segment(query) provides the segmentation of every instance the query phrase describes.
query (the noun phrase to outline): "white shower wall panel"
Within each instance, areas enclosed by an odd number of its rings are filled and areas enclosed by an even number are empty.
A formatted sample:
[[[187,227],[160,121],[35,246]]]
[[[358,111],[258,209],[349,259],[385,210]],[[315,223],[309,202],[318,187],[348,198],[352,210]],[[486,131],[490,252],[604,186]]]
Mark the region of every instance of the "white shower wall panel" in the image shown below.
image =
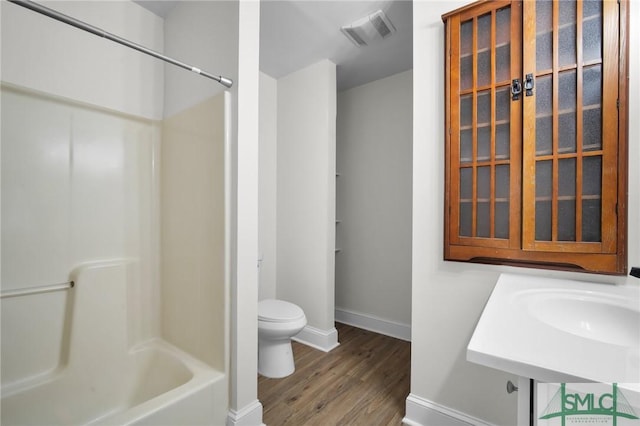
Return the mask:
[[[162,194],[161,211],[161,260],[162,334],[165,339],[222,372],[225,368],[224,350],[225,332],[225,199],[224,175],[225,171],[224,144],[225,95],[222,93],[164,120],[162,128],[161,179]]]
[[[141,286],[131,289],[138,301],[141,314],[135,328],[135,339],[159,334],[159,314],[157,278],[158,233],[156,165],[160,131],[159,124],[149,119],[162,119],[164,67],[162,62],[3,0],[0,5],[2,104],[2,291],[67,281],[71,269],[81,262],[108,257],[134,257],[140,261]],[[2,384],[57,368],[63,358],[65,325],[70,293],[58,292],[39,295],[2,299]],[[57,1],[42,3],[46,6],[158,51],[163,51],[163,19],[130,1]]]
[[[140,294],[140,321],[136,326],[135,339],[158,335],[157,289],[153,284],[155,279],[154,238],[158,222],[153,209],[155,180],[152,166],[158,149],[160,130],[158,123],[107,111],[14,87],[2,85],[2,292],[69,281],[69,272],[79,264],[98,259],[126,257],[136,259],[140,265],[141,287],[132,290]],[[2,381],[44,372],[57,367],[61,360],[67,298],[63,293],[2,299]]]

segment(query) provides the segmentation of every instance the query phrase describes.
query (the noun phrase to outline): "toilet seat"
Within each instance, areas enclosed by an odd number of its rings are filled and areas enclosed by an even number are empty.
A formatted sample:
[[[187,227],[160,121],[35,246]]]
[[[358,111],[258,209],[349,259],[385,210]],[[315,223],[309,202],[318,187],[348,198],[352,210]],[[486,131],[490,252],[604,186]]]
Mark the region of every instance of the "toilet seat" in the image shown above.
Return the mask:
[[[300,307],[292,303],[281,300],[270,299],[266,299],[258,302],[258,320],[263,322],[278,323],[295,321],[305,317],[304,312]]]

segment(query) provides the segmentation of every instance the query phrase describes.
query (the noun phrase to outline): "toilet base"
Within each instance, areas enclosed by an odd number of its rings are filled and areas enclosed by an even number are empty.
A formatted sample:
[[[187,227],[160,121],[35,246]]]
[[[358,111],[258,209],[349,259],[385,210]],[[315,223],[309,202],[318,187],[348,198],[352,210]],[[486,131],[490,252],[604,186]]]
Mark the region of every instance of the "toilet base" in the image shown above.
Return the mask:
[[[270,378],[282,378],[290,375],[295,371],[295,367],[291,342],[291,339],[285,339],[281,340],[270,340],[272,341],[259,340],[258,355],[258,371],[262,376]]]

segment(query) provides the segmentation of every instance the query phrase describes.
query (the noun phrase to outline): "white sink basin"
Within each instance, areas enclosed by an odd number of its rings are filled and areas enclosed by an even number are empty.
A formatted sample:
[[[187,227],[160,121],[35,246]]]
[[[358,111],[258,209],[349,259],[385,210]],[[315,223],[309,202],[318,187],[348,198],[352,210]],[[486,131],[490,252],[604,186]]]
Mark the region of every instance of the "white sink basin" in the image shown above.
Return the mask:
[[[629,300],[603,292],[547,289],[548,290],[535,290],[519,292],[514,295],[515,303],[524,304],[527,308],[529,314],[538,320],[556,329],[588,339],[620,346],[635,347],[640,346],[640,311],[633,309]]]
[[[544,382],[570,382],[589,381],[611,383],[640,383],[640,285],[614,285],[506,274],[502,273],[486,305],[467,348],[467,359],[473,362]]]

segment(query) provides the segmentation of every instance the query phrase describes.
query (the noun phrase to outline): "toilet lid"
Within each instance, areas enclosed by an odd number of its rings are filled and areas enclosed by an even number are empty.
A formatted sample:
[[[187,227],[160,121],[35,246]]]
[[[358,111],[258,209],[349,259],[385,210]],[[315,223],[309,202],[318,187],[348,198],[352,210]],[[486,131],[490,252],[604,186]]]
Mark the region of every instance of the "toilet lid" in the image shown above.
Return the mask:
[[[259,301],[258,308],[258,318],[260,321],[273,322],[283,322],[295,320],[304,317],[304,312],[300,307],[292,303],[281,300],[269,299]]]

